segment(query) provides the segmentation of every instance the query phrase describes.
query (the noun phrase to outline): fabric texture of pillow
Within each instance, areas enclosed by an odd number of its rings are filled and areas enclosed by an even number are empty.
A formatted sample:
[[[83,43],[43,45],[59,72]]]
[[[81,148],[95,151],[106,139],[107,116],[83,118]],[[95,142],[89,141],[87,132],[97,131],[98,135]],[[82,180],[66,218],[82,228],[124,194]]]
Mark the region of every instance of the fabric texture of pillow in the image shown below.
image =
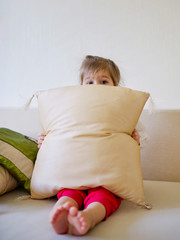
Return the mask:
[[[149,97],[149,93],[133,90],[128,88],[97,85],[90,86],[76,86],[62,87],[45,91],[41,91],[36,94],[38,101],[40,121],[43,130],[47,135],[38,153],[31,181],[31,197],[38,199],[48,198],[56,194],[63,188],[86,189],[102,186],[119,196],[138,205],[146,206],[140,158],[140,147],[137,143],[131,136],[132,132],[135,128],[145,103]]]
[[[30,181],[32,174],[32,173],[34,166],[34,162],[36,158],[38,150],[36,141],[35,140],[16,132],[6,128],[0,128],[0,165],[5,169],[16,179],[18,183],[22,186],[28,191],[30,192]]]
[[[6,169],[1,166],[0,167],[0,195],[3,195],[5,193],[15,189],[18,185],[18,183],[15,179]]]

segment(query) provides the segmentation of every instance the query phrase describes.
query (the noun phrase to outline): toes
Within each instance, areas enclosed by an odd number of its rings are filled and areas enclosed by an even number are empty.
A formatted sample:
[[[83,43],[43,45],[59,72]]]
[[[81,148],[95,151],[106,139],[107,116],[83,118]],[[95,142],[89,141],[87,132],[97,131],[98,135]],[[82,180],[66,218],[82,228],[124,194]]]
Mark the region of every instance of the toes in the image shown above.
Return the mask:
[[[83,217],[81,213],[79,213],[77,217],[79,220],[80,225],[81,229],[85,229],[87,226],[86,219],[85,221],[84,215]]]
[[[78,212],[78,209],[76,207],[72,206],[71,208],[70,206],[69,212],[70,216],[74,217],[77,216]]]
[[[64,208],[61,204],[60,206],[57,207],[57,212],[59,212],[65,209]]]
[[[50,222],[53,223],[54,223],[62,210],[62,209],[61,205],[60,207],[58,207],[54,213],[50,218]]]
[[[69,211],[69,210],[72,206],[73,205],[69,202],[67,202],[63,204],[64,209],[68,211]]]
[[[59,214],[65,211],[66,211],[66,210],[63,205],[60,205],[60,207],[59,205],[55,211],[52,212],[54,213],[51,213],[50,218],[50,222],[53,224],[59,216]]]

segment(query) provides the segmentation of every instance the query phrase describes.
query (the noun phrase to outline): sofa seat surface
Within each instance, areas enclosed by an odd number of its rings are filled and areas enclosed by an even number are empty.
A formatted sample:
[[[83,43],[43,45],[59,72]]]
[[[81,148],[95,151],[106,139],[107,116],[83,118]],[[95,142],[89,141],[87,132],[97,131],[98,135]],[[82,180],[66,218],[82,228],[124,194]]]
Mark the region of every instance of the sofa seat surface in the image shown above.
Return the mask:
[[[94,229],[88,232],[87,235],[80,237],[73,236],[69,234],[63,235],[59,235],[55,234],[50,225],[48,220],[50,211],[57,199],[53,198],[44,200],[23,199],[27,193],[23,190],[19,188],[0,197],[0,239],[3,240],[25,240],[42,240],[60,240],[77,239],[85,240],[83,239],[94,240],[116,239],[129,240],[150,240],[154,239],[173,240],[180,240],[180,182],[148,181],[144,181],[145,190],[145,194],[148,202],[152,204],[153,206],[152,210],[148,210],[138,207],[131,203],[124,200],[118,210],[106,220],[97,225]]]

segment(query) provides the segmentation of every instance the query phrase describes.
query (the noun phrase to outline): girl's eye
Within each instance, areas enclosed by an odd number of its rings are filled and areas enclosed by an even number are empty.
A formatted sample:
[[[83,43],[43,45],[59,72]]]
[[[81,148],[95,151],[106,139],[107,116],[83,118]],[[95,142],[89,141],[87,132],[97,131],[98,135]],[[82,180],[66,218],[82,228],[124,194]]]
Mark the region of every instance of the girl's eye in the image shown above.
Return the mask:
[[[90,81],[86,84],[94,84],[92,83],[94,82]]]
[[[101,84],[105,84],[103,85],[108,84],[108,81],[106,80],[102,80]]]

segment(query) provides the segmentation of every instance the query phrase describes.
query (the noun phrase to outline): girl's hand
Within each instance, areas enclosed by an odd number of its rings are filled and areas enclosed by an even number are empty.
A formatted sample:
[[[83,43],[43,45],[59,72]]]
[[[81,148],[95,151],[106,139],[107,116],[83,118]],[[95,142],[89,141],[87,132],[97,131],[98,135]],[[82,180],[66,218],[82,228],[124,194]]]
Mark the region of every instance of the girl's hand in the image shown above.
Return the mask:
[[[137,130],[135,128],[134,131],[133,131],[131,136],[138,144],[139,146],[140,144],[140,136]]]
[[[44,138],[47,136],[43,133],[40,133],[38,137],[38,148],[40,148],[44,140]]]
[[[131,136],[138,144],[139,146],[140,144],[140,136],[137,130],[135,128],[134,131],[133,131]],[[40,133],[38,139],[38,148],[40,148],[43,142],[45,137],[46,137],[46,134],[42,133]]]

